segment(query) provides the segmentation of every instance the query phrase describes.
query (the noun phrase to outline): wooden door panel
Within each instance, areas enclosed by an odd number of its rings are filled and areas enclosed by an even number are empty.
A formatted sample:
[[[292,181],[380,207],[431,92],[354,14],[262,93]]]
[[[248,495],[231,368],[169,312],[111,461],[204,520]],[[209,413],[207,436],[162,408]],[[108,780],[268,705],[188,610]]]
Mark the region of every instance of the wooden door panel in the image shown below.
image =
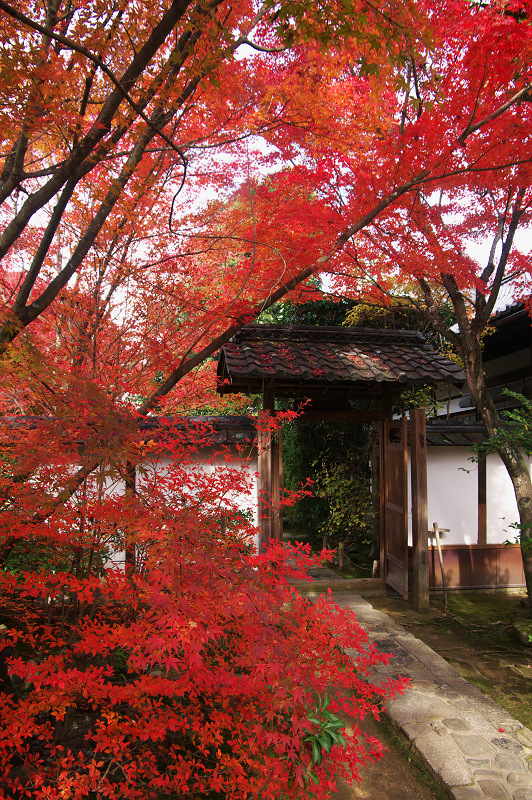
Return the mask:
[[[407,432],[406,416],[399,420],[387,421],[384,425],[384,514],[384,577],[385,583],[401,594],[404,598],[408,599],[408,498],[407,489],[408,467]]]

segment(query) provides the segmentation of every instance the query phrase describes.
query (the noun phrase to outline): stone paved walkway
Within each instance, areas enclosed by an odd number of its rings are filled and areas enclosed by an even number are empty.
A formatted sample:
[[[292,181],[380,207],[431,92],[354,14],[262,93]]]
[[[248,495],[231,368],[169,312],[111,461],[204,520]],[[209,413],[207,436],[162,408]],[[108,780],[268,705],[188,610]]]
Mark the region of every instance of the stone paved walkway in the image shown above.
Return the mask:
[[[376,667],[369,679],[376,683],[391,675],[409,676],[412,687],[405,694],[387,704],[387,715],[412,743],[413,750],[454,800],[532,800],[532,732],[514,719],[497,704],[464,679],[451,665],[385,614],[375,609],[359,595],[339,593],[334,595],[335,602],[342,607],[348,606],[356,614],[358,621],[381,651],[395,655],[389,664]]]

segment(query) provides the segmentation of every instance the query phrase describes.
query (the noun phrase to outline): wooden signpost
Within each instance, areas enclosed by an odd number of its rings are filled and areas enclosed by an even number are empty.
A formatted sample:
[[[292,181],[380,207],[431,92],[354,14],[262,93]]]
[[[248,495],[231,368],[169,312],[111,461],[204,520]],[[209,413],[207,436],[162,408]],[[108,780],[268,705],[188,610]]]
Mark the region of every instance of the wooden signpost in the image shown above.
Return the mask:
[[[442,584],[444,595],[444,610],[446,614],[448,611],[448,600],[444,566],[439,532],[450,532],[450,529],[439,528],[438,523],[434,521],[433,526],[432,533],[436,541],[441,572],[442,580]]]

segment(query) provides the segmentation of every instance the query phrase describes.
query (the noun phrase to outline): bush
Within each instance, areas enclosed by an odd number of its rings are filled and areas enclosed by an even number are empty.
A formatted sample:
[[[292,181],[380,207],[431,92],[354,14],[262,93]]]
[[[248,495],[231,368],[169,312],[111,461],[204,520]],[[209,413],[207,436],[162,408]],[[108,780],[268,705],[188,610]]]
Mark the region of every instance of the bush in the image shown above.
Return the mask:
[[[351,614],[323,598],[315,605],[298,595],[288,582],[317,560],[303,547],[290,548],[274,542],[268,552],[256,555],[250,546],[255,531],[244,514],[231,502],[231,491],[245,491],[245,476],[238,464],[194,475],[187,466],[187,453],[182,447],[165,471],[148,471],[134,495],[102,494],[97,485],[85,489],[82,512],[92,525],[79,525],[79,503],[74,497],[37,525],[30,510],[15,507],[15,497],[0,510],[5,520],[20,521],[11,528],[12,549],[31,538],[62,549],[62,565],[0,571],[0,590],[4,599],[0,680],[0,793],[15,799],[132,800],[182,796],[247,800],[252,797],[327,798],[334,789],[336,774],[356,779],[358,766],[381,754],[378,742],[365,741],[355,722],[348,728],[345,721],[378,711],[386,697],[402,687],[395,680],[377,688],[366,681],[369,666],[386,658],[367,648],[366,637]],[[134,546],[143,555],[142,568],[133,573],[101,566],[85,555],[93,548]],[[84,557],[63,558],[69,547]]]

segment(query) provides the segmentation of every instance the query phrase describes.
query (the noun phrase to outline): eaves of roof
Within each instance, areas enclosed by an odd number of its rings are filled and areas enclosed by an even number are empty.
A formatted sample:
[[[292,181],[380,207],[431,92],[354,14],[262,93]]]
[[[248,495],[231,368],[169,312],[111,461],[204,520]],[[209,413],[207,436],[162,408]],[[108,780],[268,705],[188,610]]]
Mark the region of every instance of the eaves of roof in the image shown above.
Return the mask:
[[[414,331],[306,326],[271,326],[251,325],[242,329],[222,350],[218,365],[219,393],[260,391],[264,381],[274,383],[277,394],[292,395],[317,390],[343,390],[357,386],[382,385],[400,385],[413,382],[448,383],[461,384],[466,377],[460,367],[443,356],[426,343],[421,333]]]

